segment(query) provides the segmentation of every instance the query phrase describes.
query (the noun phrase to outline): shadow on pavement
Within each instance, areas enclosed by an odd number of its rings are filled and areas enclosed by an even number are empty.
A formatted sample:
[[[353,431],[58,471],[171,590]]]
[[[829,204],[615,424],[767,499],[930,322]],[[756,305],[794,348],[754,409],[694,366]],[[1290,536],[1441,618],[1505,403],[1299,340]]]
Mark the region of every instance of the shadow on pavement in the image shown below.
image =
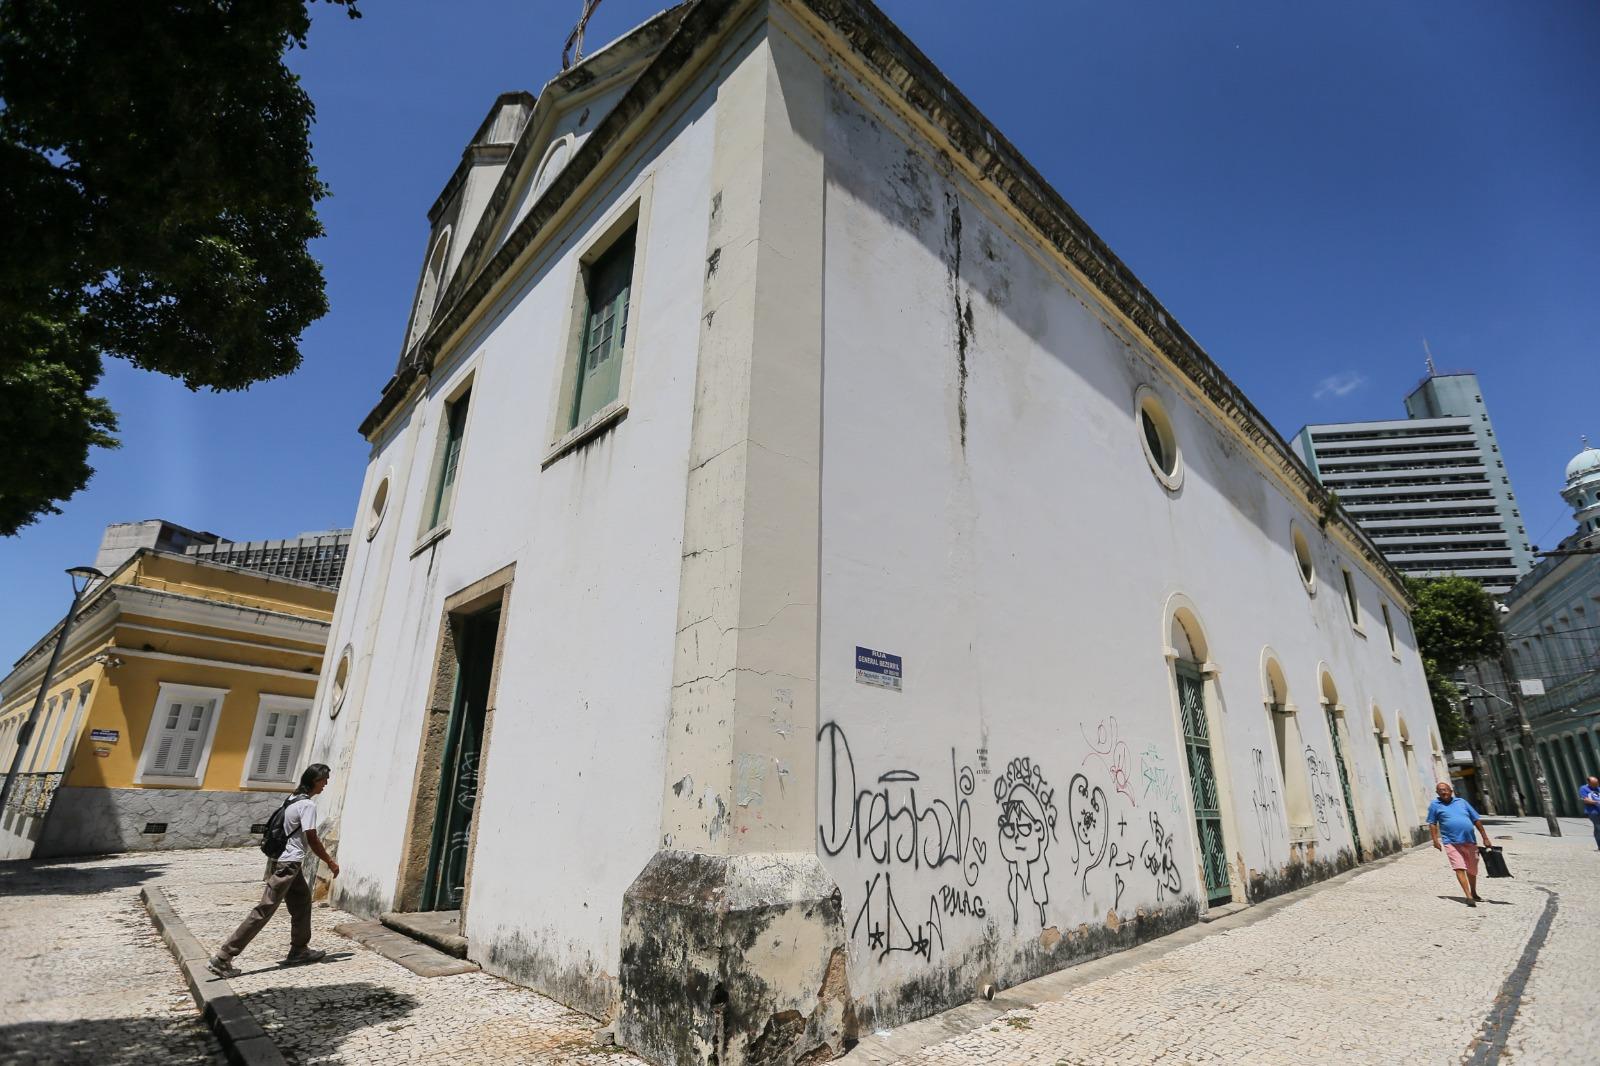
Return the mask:
[[[268,987],[240,993],[240,997],[258,1023],[289,1059],[331,1056],[344,1039],[358,1031],[393,1023],[414,1011],[421,1004],[417,998],[368,981],[321,985]]]
[[[258,965],[240,965],[240,960],[235,959],[235,965],[239,966],[242,976],[252,976],[311,966],[318,966],[353,958],[356,952],[348,950],[330,950],[324,958],[315,963],[287,963],[280,961],[262,963]]]
[[[1468,902],[1466,898],[1462,896],[1448,895],[1441,894],[1436,897],[1440,899],[1464,905]],[[1480,898],[1478,902],[1481,904],[1492,905],[1513,905],[1510,901],[1498,900],[1486,898]]]
[[[161,874],[166,868],[167,862],[140,862],[108,866],[84,867],[79,860],[49,860],[0,863],[0,898],[27,896],[90,894],[139,886]]]
[[[197,1063],[225,1061],[220,1046],[196,1015],[189,1017],[130,1017],[20,1023],[0,1026],[0,1060],[8,1064],[61,1064],[65,1066],[134,1066],[152,1063]]]
[[[183,1017],[129,1017],[32,1022],[0,1026],[0,1062],[73,1066],[143,1066],[153,1063],[223,1062],[223,1052],[197,1014]],[[283,1048],[298,1048],[304,1054],[327,1055],[354,1031],[393,1022],[412,1012],[420,1002],[414,997],[365,982],[321,986],[269,989],[241,996],[268,1035]]]

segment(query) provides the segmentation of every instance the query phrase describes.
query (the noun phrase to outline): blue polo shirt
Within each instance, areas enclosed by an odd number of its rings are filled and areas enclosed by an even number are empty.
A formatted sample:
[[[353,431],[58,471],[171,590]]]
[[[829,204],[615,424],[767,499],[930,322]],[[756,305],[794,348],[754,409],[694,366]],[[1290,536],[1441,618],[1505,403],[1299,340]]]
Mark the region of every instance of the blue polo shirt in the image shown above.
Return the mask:
[[[1580,787],[1579,793],[1580,805],[1587,816],[1600,822],[1600,805],[1592,806],[1583,803],[1583,800],[1592,797],[1600,801],[1600,790],[1596,790],[1586,784]]]
[[[1472,843],[1474,839],[1474,824],[1480,820],[1480,814],[1463,798],[1455,795],[1449,804],[1442,803],[1436,798],[1430,803],[1426,820],[1428,824],[1437,824],[1440,829],[1441,842],[1448,844],[1463,844]]]

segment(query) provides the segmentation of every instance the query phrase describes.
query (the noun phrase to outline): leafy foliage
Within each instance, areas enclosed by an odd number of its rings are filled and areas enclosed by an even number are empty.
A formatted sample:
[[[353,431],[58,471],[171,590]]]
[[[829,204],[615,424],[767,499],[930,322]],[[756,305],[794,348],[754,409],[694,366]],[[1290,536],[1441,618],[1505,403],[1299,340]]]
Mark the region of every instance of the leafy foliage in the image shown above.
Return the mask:
[[[1503,643],[1494,602],[1477,583],[1459,576],[1435,579],[1406,579],[1406,588],[1415,605],[1412,620],[1436,716],[1440,725],[1442,742],[1449,746],[1464,746],[1469,738],[1468,727],[1458,705],[1460,694],[1449,676],[1463,666],[1479,660],[1499,656]]]
[[[1434,660],[1443,673],[1449,674],[1469,663],[1498,656],[1503,643],[1494,602],[1476,582],[1461,576],[1433,579],[1406,578],[1406,589],[1415,604],[1412,618],[1420,651],[1426,657]]]
[[[1424,657],[1423,664],[1431,701],[1439,727],[1441,743],[1449,750],[1470,747],[1470,729],[1460,706],[1461,693],[1454,682],[1440,671],[1434,660]]]
[[[309,142],[313,104],[282,58],[289,47],[304,47],[310,23],[306,0],[180,0],[154,5],[105,0],[0,0],[0,368],[0,536],[14,533],[81,489],[90,478],[89,448],[115,446],[116,417],[104,400],[91,396],[107,354],[176,378],[192,389],[231,390],[290,373],[300,364],[298,337],[327,310],[322,272],[307,245],[323,233],[314,205],[327,193],[312,165]],[[358,17],[353,0],[330,0]]]

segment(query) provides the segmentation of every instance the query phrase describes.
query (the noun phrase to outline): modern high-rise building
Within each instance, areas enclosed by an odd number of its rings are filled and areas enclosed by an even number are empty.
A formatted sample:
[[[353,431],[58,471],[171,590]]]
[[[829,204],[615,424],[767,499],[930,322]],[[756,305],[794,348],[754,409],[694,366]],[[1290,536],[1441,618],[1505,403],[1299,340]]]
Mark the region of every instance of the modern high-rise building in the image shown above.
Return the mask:
[[[1533,564],[1533,553],[1476,375],[1469,372],[1435,372],[1430,373],[1405,399],[1406,419],[1307,425],[1295,437],[1295,447],[1315,475],[1329,488],[1396,569],[1409,576],[1461,575],[1480,581],[1490,593],[1505,593]]]

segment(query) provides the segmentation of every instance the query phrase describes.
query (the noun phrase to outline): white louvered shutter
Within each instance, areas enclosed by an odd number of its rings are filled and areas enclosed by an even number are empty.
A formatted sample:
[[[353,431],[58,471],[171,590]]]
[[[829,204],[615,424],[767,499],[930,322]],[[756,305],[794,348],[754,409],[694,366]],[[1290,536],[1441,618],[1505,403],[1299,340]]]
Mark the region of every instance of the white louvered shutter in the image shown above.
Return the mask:
[[[174,702],[169,707],[156,738],[157,748],[150,767],[152,773],[167,775],[171,773],[172,756],[183,711],[182,703]]]
[[[152,775],[175,778],[192,778],[196,776],[199,761],[205,750],[214,701],[172,701],[159,719],[156,735],[151,739],[156,746],[148,771]]]
[[[250,776],[254,781],[289,782],[294,780],[307,711],[280,710],[266,710],[258,724]]]

